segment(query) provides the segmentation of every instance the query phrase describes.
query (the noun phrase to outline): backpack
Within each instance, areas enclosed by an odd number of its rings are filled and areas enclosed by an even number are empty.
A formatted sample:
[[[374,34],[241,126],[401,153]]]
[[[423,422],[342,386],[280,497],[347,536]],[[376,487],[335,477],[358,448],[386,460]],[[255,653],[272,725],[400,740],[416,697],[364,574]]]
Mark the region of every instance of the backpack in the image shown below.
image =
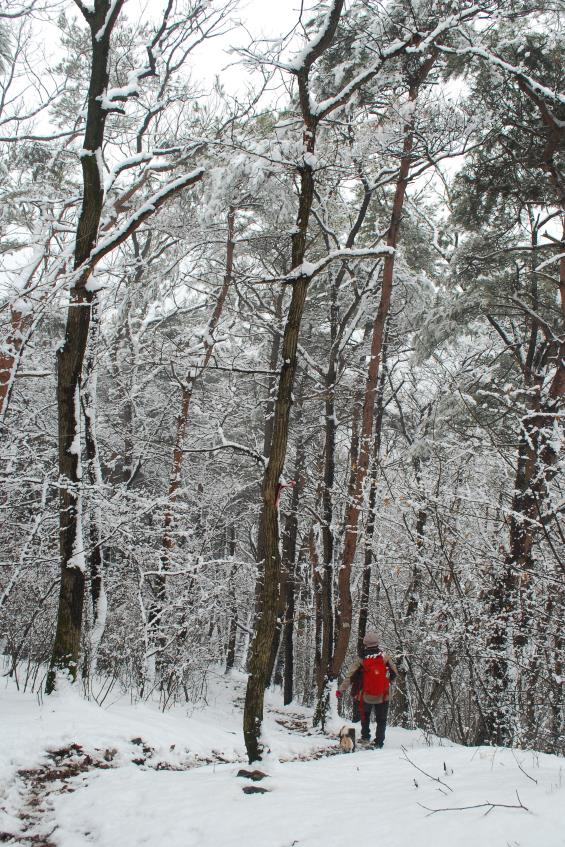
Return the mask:
[[[387,667],[381,653],[368,656],[363,659],[363,694],[373,697],[385,697],[389,693],[390,683],[387,674]]]

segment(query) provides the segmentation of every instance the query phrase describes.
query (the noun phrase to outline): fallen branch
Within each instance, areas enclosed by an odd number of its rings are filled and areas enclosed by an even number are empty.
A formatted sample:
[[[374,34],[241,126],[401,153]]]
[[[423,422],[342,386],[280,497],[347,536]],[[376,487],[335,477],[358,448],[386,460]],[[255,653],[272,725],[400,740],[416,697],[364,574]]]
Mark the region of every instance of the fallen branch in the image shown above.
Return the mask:
[[[517,809],[521,809],[530,813],[530,810],[524,805],[520,799],[517,790],[516,795],[518,800],[518,804],[510,804],[486,802],[484,803],[458,807],[449,807],[432,809],[420,803],[417,804],[429,813],[427,816],[430,816],[439,812],[462,811],[475,809],[486,808],[485,816],[489,814],[495,808]]]
[[[410,759],[404,746],[401,746],[402,752],[405,759],[407,761],[415,768],[421,773],[433,781],[439,783],[453,793],[453,789],[446,783],[442,781],[439,777],[435,777],[431,775],[418,766]]]

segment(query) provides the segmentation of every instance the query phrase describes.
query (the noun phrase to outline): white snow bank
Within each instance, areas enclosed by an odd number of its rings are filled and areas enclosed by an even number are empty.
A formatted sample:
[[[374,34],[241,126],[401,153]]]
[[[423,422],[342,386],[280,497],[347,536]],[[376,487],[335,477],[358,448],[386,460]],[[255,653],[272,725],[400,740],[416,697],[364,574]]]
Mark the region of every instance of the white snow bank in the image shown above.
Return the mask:
[[[368,750],[309,761],[279,761],[306,754],[337,742],[308,734],[299,721],[307,716],[307,710],[279,705],[276,697],[269,695],[265,733],[272,751],[263,768],[270,775],[259,784],[269,790],[264,795],[245,795],[241,788],[249,782],[236,776],[245,754],[240,730],[244,677],[226,678],[218,674],[209,684],[206,709],[177,709],[163,714],[151,706],[116,703],[107,710],[86,702],[72,692],[64,692],[39,706],[33,697],[3,689],[0,696],[0,832],[21,832],[22,782],[16,770],[46,761],[44,751],[77,741],[85,750],[111,748],[117,751],[110,770],[90,770],[69,780],[66,792],[52,788],[34,832],[50,833],[49,840],[61,847],[139,847],[146,844],[174,847],[340,847],[356,843],[385,844],[389,847],[412,847],[416,844],[446,847],[565,847],[565,759],[536,753],[492,748],[465,748],[436,741],[431,747],[420,733],[389,727],[384,751]],[[137,737],[151,748],[146,764],[134,765]],[[495,807],[486,815],[485,803],[518,806],[518,799],[528,809]],[[198,757],[214,757],[224,762],[195,767]],[[194,766],[189,770],[155,770],[157,761],[176,767]],[[454,809],[431,814],[425,809]],[[455,808],[477,806],[458,812]],[[289,722],[289,730],[278,721]]]
[[[459,748],[421,748],[409,754],[415,763],[452,786],[452,793],[421,774],[404,760],[393,729],[388,748],[306,762],[292,762],[278,766],[262,784],[271,790],[266,795],[243,795],[241,779],[236,777],[237,768],[229,765],[213,766],[182,773],[141,771],[133,767],[101,772],[90,778],[87,788],[55,798],[56,842],[63,847],[75,847],[94,843],[103,847],[136,847],[143,844],[166,844],[170,847],[240,847],[245,844],[261,847],[345,847],[350,844],[369,843],[409,847],[432,844],[436,847],[473,847],[477,846],[563,847],[565,827],[562,763],[555,759],[522,754],[520,761],[537,781],[537,785],[520,771],[510,751],[474,750]],[[439,813],[430,816],[418,803],[435,809],[487,803],[516,804],[516,789],[521,800],[530,810],[494,808],[486,817],[484,808]],[[446,778],[442,761],[454,772]]]

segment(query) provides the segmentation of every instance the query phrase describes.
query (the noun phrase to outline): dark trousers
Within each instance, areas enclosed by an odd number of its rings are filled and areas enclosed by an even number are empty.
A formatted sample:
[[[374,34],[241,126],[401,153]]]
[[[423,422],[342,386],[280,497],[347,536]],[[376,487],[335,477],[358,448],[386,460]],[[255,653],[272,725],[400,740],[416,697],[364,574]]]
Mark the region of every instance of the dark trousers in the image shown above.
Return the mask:
[[[363,702],[361,713],[361,738],[365,740],[370,740],[370,723],[371,711],[374,710],[376,721],[375,747],[382,747],[384,742],[385,736],[389,703],[386,702],[375,704],[370,704]]]

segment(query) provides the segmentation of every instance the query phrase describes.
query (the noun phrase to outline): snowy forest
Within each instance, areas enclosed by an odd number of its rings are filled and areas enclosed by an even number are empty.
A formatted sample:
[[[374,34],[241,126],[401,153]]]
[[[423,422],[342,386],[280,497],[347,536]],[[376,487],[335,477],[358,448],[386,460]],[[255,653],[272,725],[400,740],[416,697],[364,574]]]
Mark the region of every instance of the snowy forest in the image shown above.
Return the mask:
[[[565,755],[565,503],[563,406],[565,399],[565,92],[563,8],[558,0],[335,0],[294,7],[277,37],[264,37],[251,6],[230,0],[4,0],[0,13],[0,646],[5,680],[47,702],[63,682],[101,706],[119,693],[165,710],[206,699],[210,674],[246,674],[240,725],[249,762],[262,760],[265,691],[281,689],[283,702],[311,708],[313,726],[322,732],[336,706],[335,690],[369,630],[376,631],[399,667],[389,722],[465,745],[497,745]],[[346,697],[338,707],[349,719],[352,702]]]

